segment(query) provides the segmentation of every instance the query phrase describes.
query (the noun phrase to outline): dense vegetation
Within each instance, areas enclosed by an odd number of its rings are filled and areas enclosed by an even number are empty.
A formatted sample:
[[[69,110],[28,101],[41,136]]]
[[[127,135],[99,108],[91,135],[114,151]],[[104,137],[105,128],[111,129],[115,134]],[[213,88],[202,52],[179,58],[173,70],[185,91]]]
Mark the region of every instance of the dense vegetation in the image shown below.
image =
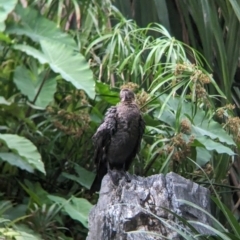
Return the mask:
[[[0,2],[0,39],[1,43],[0,100],[0,223],[0,234],[6,239],[84,239],[87,233],[87,219],[89,210],[96,201],[97,195],[92,199],[88,191],[94,177],[93,152],[91,137],[102,119],[107,108],[118,102],[119,89],[124,86],[134,90],[147,126],[139,155],[131,168],[131,172],[142,176],[173,171],[210,189],[213,196],[213,212],[215,232],[220,239],[240,239],[240,232],[236,211],[239,206],[238,177],[231,165],[236,162],[240,138],[239,132],[240,120],[237,116],[233,103],[238,104],[239,93],[235,79],[239,70],[238,62],[240,45],[239,37],[240,25],[240,3],[236,0],[226,0],[138,1],[83,0],[51,0],[45,1],[9,0]],[[138,14],[143,9],[149,9],[148,13]],[[232,202],[229,193],[235,194]],[[231,178],[231,187],[228,179],[229,171]]]

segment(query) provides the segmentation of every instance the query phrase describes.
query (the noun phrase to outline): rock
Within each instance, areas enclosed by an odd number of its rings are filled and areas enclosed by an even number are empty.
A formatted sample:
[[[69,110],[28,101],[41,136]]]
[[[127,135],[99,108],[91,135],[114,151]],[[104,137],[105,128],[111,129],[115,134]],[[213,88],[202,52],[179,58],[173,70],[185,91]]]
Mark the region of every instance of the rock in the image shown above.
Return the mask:
[[[185,231],[185,234],[188,234],[189,229],[182,224],[170,211],[171,211],[187,220],[191,220],[198,221],[204,224],[211,225],[209,217],[203,212],[194,208],[183,202],[179,202],[178,199],[182,199],[193,203],[210,213],[210,207],[209,190],[174,173],[169,173],[165,176],[162,174],[152,176],[145,178],[137,176],[131,176],[131,182],[127,182],[124,176],[119,182],[119,186],[114,186],[108,173],[103,179],[98,202],[93,208],[89,215],[89,231],[87,240],[108,240],[112,239],[123,240],[142,240],[165,239],[161,236],[176,240],[183,238],[172,228],[177,228]],[[201,234],[211,234],[204,227],[194,226]]]

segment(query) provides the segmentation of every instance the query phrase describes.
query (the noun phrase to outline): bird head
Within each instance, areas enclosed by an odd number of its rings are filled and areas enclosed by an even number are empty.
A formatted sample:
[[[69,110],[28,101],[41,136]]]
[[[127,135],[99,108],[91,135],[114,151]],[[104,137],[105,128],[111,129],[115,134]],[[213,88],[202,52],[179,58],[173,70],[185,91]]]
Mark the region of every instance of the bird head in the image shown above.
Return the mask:
[[[120,96],[121,102],[133,102],[135,100],[135,96],[133,92],[131,90],[127,89],[122,89],[120,92]]]

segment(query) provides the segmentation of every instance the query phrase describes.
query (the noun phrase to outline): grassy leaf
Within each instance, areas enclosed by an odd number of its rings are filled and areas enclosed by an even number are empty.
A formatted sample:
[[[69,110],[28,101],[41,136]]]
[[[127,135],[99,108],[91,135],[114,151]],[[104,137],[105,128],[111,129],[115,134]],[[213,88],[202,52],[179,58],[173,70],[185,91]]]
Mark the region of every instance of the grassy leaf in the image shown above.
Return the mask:
[[[233,214],[227,207],[224,203],[221,202],[219,198],[213,197],[212,198],[212,199],[216,204],[218,207],[223,213],[228,222],[228,223],[232,228],[232,230],[239,239],[240,237],[240,232],[239,223]]]
[[[236,0],[229,0],[230,5],[231,4],[234,11],[239,21],[240,21],[240,2]]]
[[[168,10],[166,2],[166,0],[154,0],[156,7],[156,9],[158,16],[159,19],[161,24],[170,32],[171,32],[171,29],[169,19]]]

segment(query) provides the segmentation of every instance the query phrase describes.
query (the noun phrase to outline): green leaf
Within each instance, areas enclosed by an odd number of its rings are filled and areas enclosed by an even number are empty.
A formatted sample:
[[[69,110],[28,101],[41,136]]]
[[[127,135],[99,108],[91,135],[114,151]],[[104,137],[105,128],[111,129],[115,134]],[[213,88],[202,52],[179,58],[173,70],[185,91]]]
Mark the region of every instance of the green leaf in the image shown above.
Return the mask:
[[[159,19],[161,24],[170,32],[171,32],[170,21],[169,23],[168,8],[166,2],[166,0],[154,0],[156,7],[156,9],[158,16]]]
[[[93,75],[84,57],[80,53],[76,52],[70,47],[64,44],[59,43],[52,41],[48,41],[44,40],[40,41],[43,53],[29,46],[23,45],[15,45],[14,48],[18,50],[22,51],[33,57],[37,59],[43,64],[48,63],[53,71],[61,74],[62,78],[67,81],[72,83],[77,89],[82,89],[88,94],[90,98],[94,98],[95,94],[95,83],[93,79]]]
[[[234,11],[239,21],[240,21],[240,2],[235,0],[229,0],[230,4],[231,4]]]
[[[18,224],[17,228],[15,225],[16,231],[16,235],[14,236],[15,240],[42,240],[42,239],[39,235],[39,234],[30,229],[29,229],[25,226],[21,225],[20,227]]]
[[[42,160],[41,162],[41,157],[37,149],[33,144],[32,142],[25,138],[17,135],[11,134],[0,134],[0,141],[4,143],[13,153],[17,154],[22,158],[30,165],[35,169],[36,169],[40,171],[45,174],[46,174]]]
[[[16,103],[5,104],[2,102],[0,103],[1,107],[0,109],[2,113],[3,111],[5,115],[6,113],[7,115],[16,117],[18,120],[22,120],[28,124],[31,125],[32,123],[31,119],[26,118],[25,115],[24,109],[19,107],[20,106]]]
[[[13,206],[6,211],[5,214],[6,215],[8,216],[8,219],[12,221],[23,216],[25,216],[28,209],[28,204],[26,203],[24,204],[20,204],[14,205],[14,208]]]
[[[7,106],[11,105],[11,103],[7,101],[4,97],[0,96],[0,104],[5,105],[9,105]]]
[[[154,115],[157,119],[159,117],[159,121],[160,120],[168,124],[172,127],[175,127],[176,123],[176,115],[166,107],[165,109],[160,116],[160,117],[157,115],[160,114],[156,111],[155,110]]]
[[[1,200],[0,203],[0,216],[3,217],[5,217],[3,216],[7,214],[6,213],[8,210],[13,208],[13,203],[12,205],[11,201],[9,201]],[[5,194],[1,193],[1,197]]]
[[[44,190],[39,182],[32,182],[25,179],[24,184],[23,184],[19,181],[18,181],[22,188],[24,189],[31,199],[31,202],[33,202],[40,206],[41,206],[44,204],[49,204],[50,202],[50,200],[46,197],[48,196],[48,192]]]
[[[86,199],[82,198],[80,198],[72,197],[72,199],[69,205],[65,206],[65,210],[69,215],[72,219],[79,221],[87,228],[89,226],[87,225],[88,217],[89,213],[92,208],[93,207],[91,203],[89,203]]]
[[[234,232],[235,236],[238,236],[236,237],[240,238],[240,232],[239,223],[233,214],[227,207],[224,203],[223,204],[217,195],[217,198],[212,196],[212,200],[215,202],[218,207],[223,213],[228,223],[231,227],[232,231],[230,232]]]
[[[11,42],[11,39],[6,35],[4,33],[0,32],[0,41],[3,41],[7,43],[8,44],[12,43]],[[0,25],[1,27],[1,22]]]
[[[18,88],[23,94],[27,96],[30,101],[33,102],[37,94],[38,94],[36,101],[33,103],[37,106],[44,108],[53,100],[54,92],[55,94],[56,90],[57,83],[55,79],[48,79],[43,83],[44,79],[45,81],[45,76],[46,72],[45,71],[40,74],[34,73],[33,73],[23,66],[19,66],[15,69],[14,76],[14,81]],[[39,93],[40,86],[41,87],[42,87],[40,91]]]
[[[68,215],[73,219],[78,221],[82,223],[84,227],[88,228],[87,220],[88,222],[88,216],[91,209],[93,207],[91,203],[89,203],[86,199],[82,198],[78,198],[72,197],[71,199],[67,200],[63,198],[51,195],[48,195],[48,198],[55,202],[60,204],[63,205],[63,208]]]
[[[27,160],[16,154],[7,152],[0,152],[0,158],[4,161],[9,163],[10,165],[15,166],[32,173],[34,172],[34,170],[33,166],[30,165]]]
[[[5,29],[5,23],[4,23],[8,16],[8,14],[12,12],[15,7],[17,3],[17,0],[7,0],[9,1],[4,0],[0,0],[0,30],[2,33]]]
[[[218,123],[214,121],[210,121],[208,124],[208,121],[203,121],[202,124],[200,124],[197,126],[192,125],[192,130],[194,135],[195,134],[197,136],[208,136],[212,139],[218,139],[220,142],[225,143],[229,145],[235,145],[234,141],[233,140],[226,132],[219,123]]]
[[[95,177],[95,174],[89,171],[88,171],[80,166],[79,165],[75,165],[75,170],[78,176],[77,176],[70,174],[66,173],[62,173],[63,176],[74,181],[75,181],[81,185],[87,188],[87,189],[91,189],[90,188]]]
[[[212,156],[209,151],[204,148],[200,147],[196,147],[197,157],[196,161],[198,165],[203,166],[210,161],[210,160]]]
[[[95,83],[93,79],[93,74],[88,65],[83,55],[82,56],[79,52],[75,52],[69,48],[65,45],[58,43],[59,44],[49,41],[40,41],[41,46],[44,54],[47,58],[51,68],[54,71],[61,74],[64,80],[71,82],[77,89],[82,89],[88,94],[90,98],[94,98],[95,94]]]
[[[11,228],[0,228],[1,237],[2,236],[4,236],[7,237],[3,239],[7,239],[24,240],[40,240],[43,238],[38,237],[36,233],[34,233],[30,230],[28,230],[28,231],[32,233],[28,233],[26,228],[27,227],[23,228],[26,230],[24,231],[22,231],[20,226],[18,226],[16,230]]]
[[[107,84],[97,81],[96,84],[96,92],[100,94],[99,95],[101,98],[102,99],[107,102],[113,105],[117,104],[119,101],[119,93],[117,92],[112,91],[110,88],[109,84]]]
[[[19,44],[20,45],[14,45],[13,48],[20,51],[24,52],[29,55],[37,59],[41,64],[45,64],[49,62],[48,61],[46,57],[45,57],[43,53],[36,49],[32,47],[27,45],[23,45]]]
[[[194,124],[192,127],[193,134],[194,134],[199,137],[204,136],[208,136],[213,139],[218,139],[220,142],[225,143],[229,145],[235,145],[235,143],[232,138],[223,128],[219,123],[211,119],[210,120],[206,119],[206,114],[202,109],[198,109],[198,110],[195,115],[193,120]]]
[[[221,88],[229,100],[231,98],[231,87],[237,67],[237,61],[238,63],[240,42],[238,38],[239,32],[239,21],[240,17],[239,0],[232,0],[226,1],[222,0],[214,1],[205,0],[197,1],[188,0],[184,1],[178,1],[181,13],[183,14],[183,21],[185,22],[190,42],[202,52],[207,61],[212,66],[217,79],[221,79],[218,84],[214,83],[215,90],[211,87],[209,89],[213,92]],[[196,30],[200,39],[196,40]],[[229,28],[229,32],[224,32],[225,28]],[[221,9],[221,14],[219,15],[218,9]]]
[[[213,215],[206,210],[192,202],[182,199],[177,199],[177,201],[181,204],[179,205],[183,205],[183,204],[187,206],[195,209],[202,212],[203,213],[210,218],[208,219],[211,220],[216,229],[220,230],[222,232],[226,231],[226,229]]]
[[[225,146],[222,144],[218,142],[213,141],[213,140],[206,137],[198,137],[200,138],[196,138],[193,143],[192,146],[200,146],[200,147],[204,146],[207,150],[211,151],[215,150],[217,153],[221,154],[225,153],[229,155],[235,155],[235,154],[230,148]]]
[[[71,36],[66,33],[65,33],[59,29],[55,23],[42,16],[41,17],[40,11],[35,10],[29,7],[25,8],[24,8],[19,4],[18,4],[15,10],[16,13],[21,19],[20,23],[15,23],[8,26],[7,27],[6,32],[8,33],[12,33],[20,35],[25,35],[29,37],[34,41],[39,42],[44,39],[47,40],[51,40],[68,45],[68,46],[73,48],[77,48],[77,46],[75,42]]]

